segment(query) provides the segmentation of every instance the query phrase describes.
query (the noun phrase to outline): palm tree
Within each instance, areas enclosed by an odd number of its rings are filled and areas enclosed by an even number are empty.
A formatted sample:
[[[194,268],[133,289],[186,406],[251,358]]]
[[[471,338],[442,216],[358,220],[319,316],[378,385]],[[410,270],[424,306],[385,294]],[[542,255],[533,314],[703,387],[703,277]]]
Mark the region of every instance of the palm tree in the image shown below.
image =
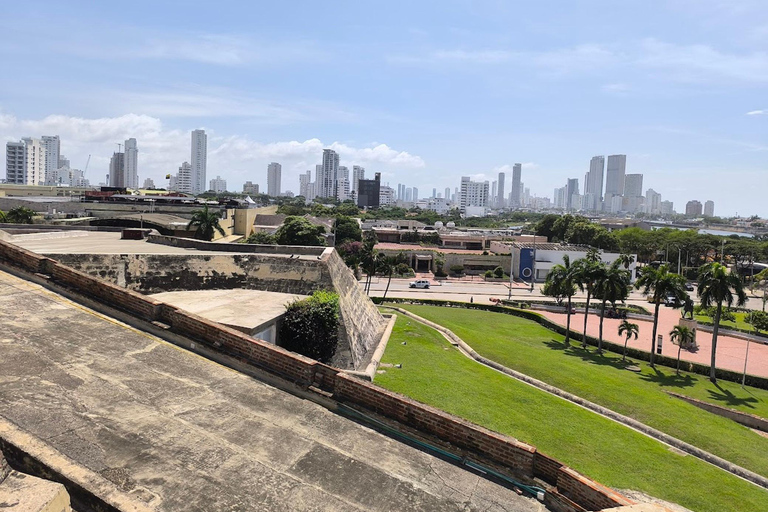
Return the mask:
[[[208,241],[212,240],[216,230],[223,236],[226,234],[220,225],[219,221],[222,216],[221,211],[211,211],[206,204],[202,210],[193,210],[191,219],[186,228],[188,231],[191,227],[196,226],[195,238]]]
[[[729,307],[733,305],[735,293],[737,306],[744,306],[747,297],[741,280],[737,274],[730,273],[725,266],[714,261],[701,267],[698,282],[698,295],[704,308],[716,305],[712,341],[710,380],[716,382],[715,372],[716,368],[716,347],[723,302]]]
[[[579,285],[576,277],[575,266],[571,265],[569,256],[567,254],[563,256],[563,264],[554,265],[547,275],[543,289],[543,294],[557,298],[561,301],[563,297],[567,297],[566,325],[565,342],[566,347],[570,347],[570,326],[572,305],[572,298],[575,294]]]
[[[580,288],[587,291],[584,322],[583,330],[582,347],[586,349],[587,345],[587,327],[590,301],[592,297],[596,279],[601,271],[600,257],[598,251],[590,250],[585,258],[578,260],[574,265],[576,278]]]
[[[629,294],[630,284],[630,278],[628,270],[621,268],[621,262],[616,259],[610,266],[600,265],[600,271],[596,274],[595,287],[595,296],[601,299],[601,305],[599,327],[599,333],[598,354],[602,354],[603,328],[606,303],[610,302],[615,309],[616,301],[624,301]]]
[[[687,297],[687,293],[685,289],[686,280],[683,276],[669,272],[668,265],[662,265],[657,268],[650,266],[645,266],[635,284],[637,289],[643,288],[643,293],[651,297],[654,304],[654,319],[652,333],[652,343],[650,357],[650,365],[654,368],[654,357],[656,349],[656,339],[658,324],[658,318],[660,306],[663,300],[668,296],[673,296],[677,301],[682,301]]]
[[[678,345],[677,365],[676,374],[679,375],[680,357],[681,350],[684,345],[687,346],[694,340],[694,334],[692,330],[686,326],[677,325],[670,332],[670,339],[673,343]]]
[[[391,282],[393,272],[399,264],[404,263],[405,259],[403,253],[399,252],[395,255],[387,256],[385,255],[382,259],[380,265],[381,270],[388,273],[388,279],[386,288],[382,298],[382,303],[385,299]]]
[[[622,361],[626,361],[627,344],[630,338],[634,336],[634,339],[637,340],[639,332],[639,326],[635,323],[631,323],[624,319],[619,326],[618,331],[619,336],[625,335],[625,340],[624,351]]]
[[[635,260],[635,259],[634,255],[629,254],[625,253],[621,253],[623,254],[620,254],[616,261],[617,261],[622,265],[623,265],[625,269],[628,269]]]

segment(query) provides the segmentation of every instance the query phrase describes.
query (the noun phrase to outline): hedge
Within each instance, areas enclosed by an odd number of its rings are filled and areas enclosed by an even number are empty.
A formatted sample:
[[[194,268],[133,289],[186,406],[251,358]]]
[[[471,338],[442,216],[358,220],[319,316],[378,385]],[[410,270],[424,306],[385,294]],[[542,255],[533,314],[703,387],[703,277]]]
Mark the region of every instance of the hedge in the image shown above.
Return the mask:
[[[448,307],[455,307],[480,310],[512,315],[533,321],[561,335],[565,335],[566,328],[535,312],[501,306],[443,300],[421,299],[387,298],[385,302]],[[681,370],[702,375],[709,376],[710,366],[698,363],[680,360]],[[716,368],[716,378],[734,382],[741,383],[742,373],[724,369]],[[768,378],[756,376],[747,374],[745,385],[768,390]],[[667,356],[655,354],[654,359],[656,364],[672,368],[677,368],[677,359]],[[649,352],[627,346],[627,355],[639,360],[650,361],[650,352]],[[619,354],[623,354],[625,346],[604,340],[602,345],[604,350]],[[570,338],[580,342],[584,339],[582,333],[571,330]],[[586,341],[588,345],[597,346],[599,339],[586,335]],[[371,297],[374,303],[379,304],[383,302],[380,297]]]

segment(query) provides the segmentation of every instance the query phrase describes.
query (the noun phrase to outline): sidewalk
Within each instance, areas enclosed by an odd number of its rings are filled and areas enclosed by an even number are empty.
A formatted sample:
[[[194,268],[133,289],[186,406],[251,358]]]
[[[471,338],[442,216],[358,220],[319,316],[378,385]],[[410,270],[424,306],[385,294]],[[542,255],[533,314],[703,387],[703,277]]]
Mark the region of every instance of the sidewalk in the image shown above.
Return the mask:
[[[738,372],[743,372],[747,344],[746,340],[720,335],[717,340],[717,367]],[[678,346],[671,343],[669,333],[678,322],[680,315],[680,310],[662,307],[659,311],[659,321],[657,334],[663,335],[662,354],[677,359]],[[711,361],[712,334],[697,329],[697,338],[698,350],[694,352],[683,349],[680,355],[682,360],[708,365]],[[749,355],[747,373],[768,378],[768,345],[751,342],[749,346]],[[649,316],[647,321],[634,319],[630,321],[639,325],[639,335],[637,340],[630,339],[628,346],[650,352],[653,318]],[[624,345],[625,338],[619,336],[617,331],[621,320],[605,318],[603,332],[605,340]],[[591,314],[588,320],[587,334],[596,337],[599,333],[599,316]],[[543,311],[536,311],[547,318],[563,326],[566,324],[566,314]],[[584,313],[576,313],[571,316],[571,330],[579,332],[583,331]]]

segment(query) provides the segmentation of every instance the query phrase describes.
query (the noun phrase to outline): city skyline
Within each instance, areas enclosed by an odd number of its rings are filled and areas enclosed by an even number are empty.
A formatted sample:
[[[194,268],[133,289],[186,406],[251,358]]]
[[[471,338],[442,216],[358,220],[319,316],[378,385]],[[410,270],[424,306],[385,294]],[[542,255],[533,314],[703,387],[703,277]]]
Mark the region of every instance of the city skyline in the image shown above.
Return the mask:
[[[679,206],[694,198],[713,198],[721,215],[768,215],[759,187],[742,186],[765,177],[767,107],[763,93],[768,71],[762,52],[768,15],[756,1],[726,2],[677,0],[620,6],[603,0],[580,6],[558,1],[558,7],[530,5],[514,10],[502,3],[393,5],[372,17],[371,7],[251,5],[243,4],[183,12],[153,3],[153,21],[123,18],[111,5],[77,6],[42,1],[31,8],[11,3],[0,23],[9,43],[0,50],[9,69],[22,66],[25,72],[0,79],[0,136],[4,142],[57,133],[73,169],[82,169],[92,154],[87,179],[98,184],[108,170],[114,144],[135,137],[141,147],[139,179],[151,178],[159,188],[188,156],[189,130],[202,127],[208,135],[208,172],[234,183],[257,182],[266,190],[263,170],[272,160],[283,163],[283,189],[299,191],[298,175],[315,165],[324,148],[335,149],[342,160],[381,174],[382,183],[408,183],[424,191],[459,183],[462,175],[489,182],[521,161],[530,195],[550,195],[553,186],[575,176],[583,178],[592,155],[620,153],[630,155],[626,173],[643,174],[645,183]],[[308,78],[333,62],[336,75],[332,86]],[[348,30],[331,38],[322,28],[329,19],[343,21]],[[120,34],[131,34],[131,46],[121,43]],[[596,19],[604,31],[586,30]],[[124,76],[125,59],[130,60],[130,76]],[[514,39],[508,32],[510,24],[517,26]],[[56,28],[69,27],[65,39]]]

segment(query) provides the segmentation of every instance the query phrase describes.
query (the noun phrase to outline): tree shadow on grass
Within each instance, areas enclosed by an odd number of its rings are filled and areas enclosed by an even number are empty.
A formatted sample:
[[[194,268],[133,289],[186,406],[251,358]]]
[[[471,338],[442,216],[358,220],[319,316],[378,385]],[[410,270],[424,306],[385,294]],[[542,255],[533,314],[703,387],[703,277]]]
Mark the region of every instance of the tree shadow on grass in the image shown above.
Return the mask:
[[[550,349],[561,351],[564,355],[580,359],[585,362],[601,366],[609,366],[619,370],[636,364],[630,360],[624,361],[617,357],[609,357],[605,351],[602,355],[597,353],[593,346],[594,351],[582,348],[581,344],[572,344],[567,348],[564,343],[553,339],[542,343]]]
[[[715,383],[715,387],[720,391],[708,390],[711,400],[723,403],[720,405],[732,406],[730,407],[739,406],[744,406],[750,408],[755,408],[754,404],[758,402],[759,400],[753,396],[741,398],[736,396],[729,390],[722,388],[719,384]]]
[[[684,388],[694,386],[697,381],[690,374],[678,375],[673,371],[668,374],[660,371],[654,368],[650,374],[644,373],[640,375],[640,378],[645,381],[655,384],[661,387],[680,388]]]

